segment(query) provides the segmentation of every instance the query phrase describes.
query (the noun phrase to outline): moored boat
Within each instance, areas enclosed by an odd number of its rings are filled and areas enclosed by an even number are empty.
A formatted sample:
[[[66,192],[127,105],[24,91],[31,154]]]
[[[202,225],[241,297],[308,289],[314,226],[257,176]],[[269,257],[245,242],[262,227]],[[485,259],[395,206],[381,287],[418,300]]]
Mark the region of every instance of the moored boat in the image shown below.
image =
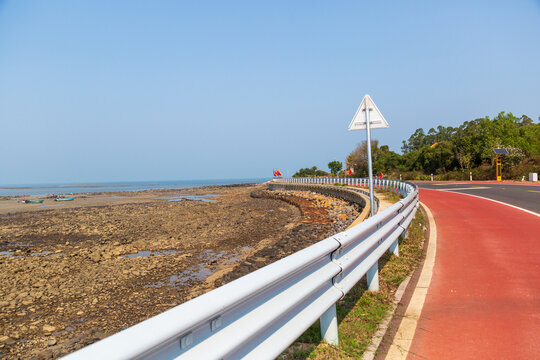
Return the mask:
[[[23,203],[43,203],[43,200],[23,200]]]
[[[71,197],[67,198],[56,198],[55,201],[71,201],[75,199],[74,197]]]

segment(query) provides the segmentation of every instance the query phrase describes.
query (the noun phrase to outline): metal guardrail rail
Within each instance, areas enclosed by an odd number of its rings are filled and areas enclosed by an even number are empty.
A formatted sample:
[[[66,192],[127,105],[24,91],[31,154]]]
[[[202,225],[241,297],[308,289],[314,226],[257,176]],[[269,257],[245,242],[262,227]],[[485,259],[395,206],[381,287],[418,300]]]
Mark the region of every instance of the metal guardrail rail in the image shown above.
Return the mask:
[[[338,344],[336,309],[335,304],[366,274],[369,290],[378,290],[378,259],[389,249],[398,256],[398,237],[405,234],[418,206],[418,190],[413,184],[391,180],[376,180],[376,186],[402,194],[403,199],[383,211],[348,230],[337,234],[207,293],[73,353],[63,359],[94,359],[274,359],[316,321],[320,318],[322,337],[329,343]],[[321,179],[303,178],[282,179],[278,182],[309,184],[322,183]],[[362,186],[367,179],[332,179],[332,183],[339,182]]]

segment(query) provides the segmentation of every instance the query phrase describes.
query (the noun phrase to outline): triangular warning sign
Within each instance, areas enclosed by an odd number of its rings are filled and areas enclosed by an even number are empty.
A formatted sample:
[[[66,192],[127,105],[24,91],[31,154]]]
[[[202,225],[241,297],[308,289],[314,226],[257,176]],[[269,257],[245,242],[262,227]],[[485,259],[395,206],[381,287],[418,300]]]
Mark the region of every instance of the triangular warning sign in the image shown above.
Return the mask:
[[[366,108],[369,108],[370,126],[371,129],[380,128],[388,128],[389,124],[388,123],[369,95],[365,95],[359,107],[348,128],[349,131],[354,130],[362,130],[366,129]]]

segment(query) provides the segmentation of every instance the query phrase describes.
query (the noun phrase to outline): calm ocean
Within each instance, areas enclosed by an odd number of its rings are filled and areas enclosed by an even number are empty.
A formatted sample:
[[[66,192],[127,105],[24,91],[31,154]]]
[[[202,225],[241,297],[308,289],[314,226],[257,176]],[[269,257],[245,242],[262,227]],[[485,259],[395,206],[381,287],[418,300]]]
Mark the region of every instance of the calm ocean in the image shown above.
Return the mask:
[[[51,194],[66,194],[106,192],[135,191],[154,189],[177,189],[199,187],[213,185],[223,185],[253,183],[261,183],[270,180],[270,178],[254,178],[250,179],[223,179],[201,180],[152,181],[138,182],[122,182],[100,183],[76,184],[44,184],[22,185],[0,185],[0,196],[44,195]]]

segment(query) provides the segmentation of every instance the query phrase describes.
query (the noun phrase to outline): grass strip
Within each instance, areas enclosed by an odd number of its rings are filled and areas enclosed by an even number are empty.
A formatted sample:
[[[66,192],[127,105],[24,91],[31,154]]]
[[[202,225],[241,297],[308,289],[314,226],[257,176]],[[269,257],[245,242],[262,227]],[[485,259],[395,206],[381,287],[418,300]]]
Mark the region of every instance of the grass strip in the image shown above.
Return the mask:
[[[294,359],[357,359],[362,357],[377,329],[380,322],[385,318],[391,310],[395,292],[402,281],[408,277],[417,268],[423,257],[422,251],[425,238],[424,230],[425,222],[422,212],[418,211],[410,225],[407,238],[400,240],[399,249],[400,256],[396,257],[388,252],[379,260],[379,270],[380,290],[377,292],[367,291],[365,277],[354,287],[337,304],[338,329],[339,333],[339,346],[337,347],[322,342],[319,321],[315,323],[294,343],[280,355],[279,359],[285,360]]]

